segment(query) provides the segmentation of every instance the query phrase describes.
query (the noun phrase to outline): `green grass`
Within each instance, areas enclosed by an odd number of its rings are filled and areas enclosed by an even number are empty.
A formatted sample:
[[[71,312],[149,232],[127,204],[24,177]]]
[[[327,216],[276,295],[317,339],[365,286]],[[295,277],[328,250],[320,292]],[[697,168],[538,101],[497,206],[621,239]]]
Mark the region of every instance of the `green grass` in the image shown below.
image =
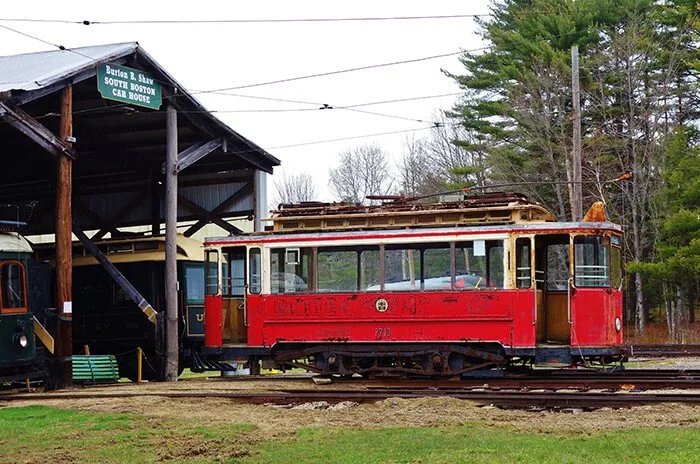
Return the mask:
[[[700,455],[700,429],[695,425],[688,427],[645,428],[603,431],[527,433],[506,425],[488,426],[478,424],[417,428],[353,429],[343,428],[321,428],[305,429],[286,439],[272,439],[261,434],[252,425],[228,425],[206,426],[185,420],[150,420],[139,415],[89,413],[38,406],[12,408],[0,408],[0,463],[35,462],[128,463],[158,462],[205,463],[223,462],[247,464],[276,463],[282,464],[357,463],[379,464],[504,463],[546,464],[551,463],[695,463]]]
[[[264,443],[258,448],[259,453],[238,462],[247,463],[286,463],[295,464],[314,463],[380,464],[417,463],[531,463],[536,464],[559,463],[696,463],[700,452],[700,429],[675,428],[624,430],[605,432],[570,434],[553,434],[519,433],[506,426],[486,427],[475,424],[456,427],[422,428],[398,428],[375,430],[320,429],[302,430],[291,443]]]
[[[226,451],[236,450],[238,436],[254,429],[251,425],[199,426],[184,422],[157,423],[137,415],[89,413],[38,406],[0,409],[0,463],[35,462],[124,463],[156,462],[161,461],[204,463],[214,462],[218,450]]]

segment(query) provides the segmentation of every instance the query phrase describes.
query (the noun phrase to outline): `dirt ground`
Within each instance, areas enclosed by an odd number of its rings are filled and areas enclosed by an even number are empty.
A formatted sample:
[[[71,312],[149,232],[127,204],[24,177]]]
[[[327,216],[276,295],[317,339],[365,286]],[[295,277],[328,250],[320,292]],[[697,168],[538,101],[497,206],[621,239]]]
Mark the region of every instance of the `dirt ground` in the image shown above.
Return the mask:
[[[700,422],[700,408],[681,404],[665,404],[619,409],[608,408],[592,411],[553,412],[545,411],[506,410],[491,406],[481,406],[472,402],[448,397],[417,399],[392,398],[374,403],[359,404],[349,403],[332,406],[321,404],[305,404],[294,407],[242,404],[228,399],[216,398],[186,398],[140,397],[124,398],[72,399],[60,398],[61,393],[55,393],[55,398],[38,401],[24,401],[0,402],[0,407],[18,406],[37,404],[89,412],[130,413],[140,415],[154,421],[183,420],[199,425],[214,426],[221,424],[253,424],[265,438],[289,436],[303,428],[318,427],[382,428],[389,427],[456,425],[477,422],[484,425],[508,424],[525,432],[579,431],[584,432],[634,427],[697,426]],[[155,383],[141,385],[123,384],[112,386],[73,389],[74,393],[166,391],[266,391],[297,388],[327,390],[338,388],[363,388],[360,384],[339,383],[315,386],[310,380],[294,382],[237,380],[233,381],[215,381],[202,379],[167,384]]]

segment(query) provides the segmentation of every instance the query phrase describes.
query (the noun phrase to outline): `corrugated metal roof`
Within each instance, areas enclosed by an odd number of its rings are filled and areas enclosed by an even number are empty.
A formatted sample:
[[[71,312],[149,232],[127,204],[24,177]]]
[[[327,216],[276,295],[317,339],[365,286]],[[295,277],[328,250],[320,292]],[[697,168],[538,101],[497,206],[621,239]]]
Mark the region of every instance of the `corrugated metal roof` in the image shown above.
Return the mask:
[[[105,62],[135,52],[139,45],[135,42],[123,43],[83,47],[67,50],[58,50],[7,56],[0,56],[0,92],[15,90],[35,90],[54,83],[96,65],[96,62]]]
[[[152,66],[174,86],[194,107],[194,112],[201,111],[201,117],[208,119],[220,129],[251,147],[253,151],[267,159],[274,166],[279,165],[281,161],[259,146],[235,131],[210,113],[149,55],[135,42],[121,43],[83,47],[66,50],[58,50],[0,57],[0,92],[17,91],[31,92],[51,85],[105,63],[136,53]],[[240,157],[246,158],[245,152]]]

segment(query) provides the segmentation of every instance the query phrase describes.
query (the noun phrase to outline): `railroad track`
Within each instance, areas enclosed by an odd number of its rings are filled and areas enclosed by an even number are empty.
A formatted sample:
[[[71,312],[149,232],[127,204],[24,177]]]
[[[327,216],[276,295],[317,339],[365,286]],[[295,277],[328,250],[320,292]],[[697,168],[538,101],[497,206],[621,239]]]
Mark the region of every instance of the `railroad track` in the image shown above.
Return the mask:
[[[630,345],[630,352],[631,356],[640,357],[696,357],[700,356],[700,344],[685,344],[663,345],[641,344]]]
[[[641,369],[615,372],[603,372],[587,370],[539,370],[524,374],[512,374],[500,377],[441,380],[395,380],[335,379],[333,387],[318,386],[313,389],[279,389],[262,392],[234,390],[221,390],[221,384],[205,381],[185,383],[187,390],[176,390],[166,387],[159,391],[148,390],[136,385],[120,386],[130,391],[117,390],[113,387],[62,392],[1,394],[0,402],[27,401],[157,397],[185,399],[212,398],[223,398],[242,403],[287,405],[321,401],[336,403],[344,401],[373,402],[395,397],[406,398],[449,397],[508,407],[549,408],[575,408],[626,407],[634,405],[673,402],[700,404],[700,370],[661,370]],[[289,380],[310,384],[310,378],[295,376]],[[353,389],[341,387],[344,383],[353,384]],[[281,380],[261,375],[262,380]],[[662,389],[672,389],[676,391],[658,391]],[[216,389],[208,388],[216,384]]]
[[[429,390],[383,389],[381,390],[332,390],[328,391],[316,390],[295,390],[272,392],[180,392],[166,391],[162,392],[68,393],[17,394],[0,396],[0,402],[25,401],[62,400],[159,397],[178,399],[222,398],[241,403],[285,405],[324,401],[328,403],[347,401],[362,403],[381,401],[390,398],[403,398],[407,399],[439,397],[448,397],[465,400],[471,400],[483,405],[489,404],[507,407],[552,408],[577,408],[588,409],[606,407],[620,408],[636,405],[675,402],[679,403],[700,404],[700,394],[676,393],[582,392],[561,391],[557,392],[509,391],[462,390],[455,391]]]

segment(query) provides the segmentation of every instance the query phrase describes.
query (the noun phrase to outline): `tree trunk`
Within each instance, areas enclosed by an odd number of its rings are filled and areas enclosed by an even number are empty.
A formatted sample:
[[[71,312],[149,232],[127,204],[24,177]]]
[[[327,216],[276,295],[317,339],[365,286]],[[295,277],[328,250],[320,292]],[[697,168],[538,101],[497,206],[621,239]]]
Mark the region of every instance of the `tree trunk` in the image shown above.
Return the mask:
[[[669,342],[673,340],[674,328],[674,321],[673,317],[674,309],[674,304],[673,300],[670,296],[670,292],[665,283],[664,283],[662,288],[663,292],[666,311],[666,317],[668,336],[668,340]]]
[[[642,334],[645,328],[646,321],[644,311],[644,299],[642,277],[640,273],[635,273],[635,315],[636,331],[638,335]]]

